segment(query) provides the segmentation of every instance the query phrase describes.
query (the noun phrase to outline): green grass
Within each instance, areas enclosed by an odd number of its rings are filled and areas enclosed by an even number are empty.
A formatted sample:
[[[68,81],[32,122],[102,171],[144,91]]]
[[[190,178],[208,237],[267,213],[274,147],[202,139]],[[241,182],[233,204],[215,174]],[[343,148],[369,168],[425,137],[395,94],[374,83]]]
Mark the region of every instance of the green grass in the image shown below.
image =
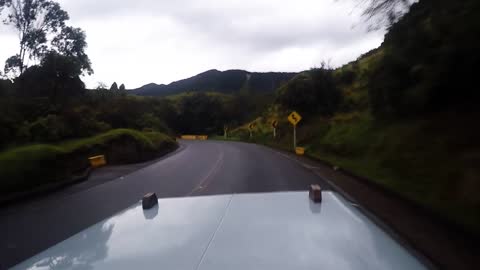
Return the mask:
[[[88,166],[88,157],[99,154],[106,154],[107,162],[116,164],[123,163],[138,162],[153,158],[160,153],[174,149],[177,144],[174,139],[162,133],[156,132],[143,132],[127,129],[116,129],[96,136],[61,142],[55,145],[31,145],[10,149],[0,154],[0,195],[4,195],[27,190],[54,182],[67,180],[77,171]]]
[[[172,101],[178,101],[186,97],[190,97],[196,94],[201,93],[202,93],[210,97],[214,97],[218,98],[222,100],[229,100],[233,98],[233,96],[232,95],[216,92],[204,92],[192,91],[190,92],[183,92],[178,94],[170,95],[166,96],[165,98]]]
[[[347,113],[339,113],[328,119],[320,117],[306,118],[297,129],[298,145],[306,147],[309,156],[327,161],[367,178],[405,198],[420,204],[473,232],[480,235],[480,197],[477,192],[480,188],[480,145],[477,138],[480,138],[480,129],[470,126],[478,117],[474,115],[444,114],[435,114],[416,119],[409,119],[388,123],[375,121],[368,112],[351,112]],[[279,138],[273,141],[266,116],[256,120],[257,128],[253,139],[249,139],[247,125],[235,129],[232,135],[245,141],[264,144],[278,148],[292,150],[292,135],[291,126],[283,122],[279,128]]]
[[[310,155],[330,162],[367,178],[397,193],[406,198],[416,202],[461,225],[471,231],[480,235],[480,201],[476,193],[480,188],[479,178],[480,170],[471,164],[479,157],[475,157],[479,150],[478,146],[461,149],[455,143],[461,136],[443,131],[439,133],[434,129],[429,129],[432,123],[438,122],[439,127],[449,123],[440,123],[443,119],[431,119],[413,120],[408,123],[399,123],[377,127],[371,120],[363,120],[349,123],[333,124],[327,135],[312,142],[308,151]],[[461,134],[467,134],[470,130],[456,130]]]
[[[64,161],[67,155],[66,151],[60,147],[48,145],[31,145],[10,150],[6,152],[0,153],[0,174],[1,178],[0,187],[1,187],[0,194],[4,194],[14,191],[20,191],[27,188],[55,181],[59,178],[67,175]]]
[[[143,147],[149,149],[153,149],[154,145],[152,141],[143,133],[135,130],[127,129],[115,129],[99,135],[91,137],[72,140],[64,142],[58,144],[59,146],[67,151],[71,152],[80,150],[84,148],[88,149],[93,147],[100,146],[108,145],[112,141],[124,137],[130,138],[135,141],[139,143]]]

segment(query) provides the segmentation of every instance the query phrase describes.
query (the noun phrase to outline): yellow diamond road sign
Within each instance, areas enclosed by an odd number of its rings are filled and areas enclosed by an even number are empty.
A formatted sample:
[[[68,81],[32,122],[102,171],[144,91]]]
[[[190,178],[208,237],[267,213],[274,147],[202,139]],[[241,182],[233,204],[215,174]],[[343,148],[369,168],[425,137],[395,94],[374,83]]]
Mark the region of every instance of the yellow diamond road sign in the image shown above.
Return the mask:
[[[297,112],[293,111],[288,117],[288,120],[292,125],[296,125],[300,122],[302,118]]]

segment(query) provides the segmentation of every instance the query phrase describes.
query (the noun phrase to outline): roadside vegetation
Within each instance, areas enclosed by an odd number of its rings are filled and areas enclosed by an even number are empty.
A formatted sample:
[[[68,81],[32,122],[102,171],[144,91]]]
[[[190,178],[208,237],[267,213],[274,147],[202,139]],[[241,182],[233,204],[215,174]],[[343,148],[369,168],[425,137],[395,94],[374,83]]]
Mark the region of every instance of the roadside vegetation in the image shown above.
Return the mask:
[[[178,144],[171,137],[162,133],[150,131],[143,132],[127,129],[116,129],[91,137],[78,139],[52,144],[35,144],[14,148],[0,153],[0,174],[2,178],[0,185],[0,197],[44,186],[46,184],[65,181],[79,174],[83,174],[88,165],[88,157],[105,154],[108,164],[122,164],[146,161],[176,148]]]
[[[381,47],[362,56],[357,60],[337,69],[332,69],[326,66],[303,72],[278,89],[276,98],[262,114],[256,116],[230,132],[231,138],[260,143],[292,151],[292,127],[287,121],[287,115],[294,109],[304,117],[297,129],[298,145],[306,147],[307,155],[323,160],[346,169],[431,210],[471,232],[480,235],[480,167],[480,144],[478,140],[480,133],[478,103],[480,96],[474,75],[480,55],[476,49],[480,44],[480,25],[475,15],[480,9],[478,1],[440,1],[422,0],[412,6],[404,16],[393,21]],[[278,119],[277,138],[273,139],[271,123]],[[253,133],[253,138],[249,138],[249,125],[252,121],[256,123]]]

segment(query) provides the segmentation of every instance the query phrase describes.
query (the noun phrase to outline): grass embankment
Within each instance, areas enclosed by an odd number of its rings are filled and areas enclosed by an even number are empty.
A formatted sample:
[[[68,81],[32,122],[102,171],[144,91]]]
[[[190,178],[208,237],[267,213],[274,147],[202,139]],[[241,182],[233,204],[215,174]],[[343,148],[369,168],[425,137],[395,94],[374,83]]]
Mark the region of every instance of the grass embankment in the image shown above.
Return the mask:
[[[175,148],[177,144],[174,139],[162,133],[154,132],[142,132],[126,129],[117,129],[92,137],[63,142],[53,145],[42,144],[25,146],[11,149],[0,153],[0,197],[17,192],[27,191],[48,184],[68,180],[74,175],[88,166],[88,156],[104,154],[109,164],[121,164],[145,161]]]
[[[307,155],[327,161],[368,179],[406,198],[422,205],[473,232],[480,236],[480,197],[477,192],[480,188],[480,145],[478,141],[480,129],[470,125],[479,117],[475,115],[441,114],[432,115],[417,119],[410,119],[388,124],[374,120],[369,113],[355,113],[340,113],[331,118],[318,117],[310,120],[306,119],[297,129],[298,145],[306,147]],[[280,121],[277,140],[273,140],[270,120],[275,116],[269,116],[256,119],[257,127],[254,133],[254,138],[250,141],[247,125],[232,131],[231,136],[242,140],[265,144],[275,147],[292,150],[292,127],[285,121]],[[280,119],[285,119],[287,115],[282,115]]]

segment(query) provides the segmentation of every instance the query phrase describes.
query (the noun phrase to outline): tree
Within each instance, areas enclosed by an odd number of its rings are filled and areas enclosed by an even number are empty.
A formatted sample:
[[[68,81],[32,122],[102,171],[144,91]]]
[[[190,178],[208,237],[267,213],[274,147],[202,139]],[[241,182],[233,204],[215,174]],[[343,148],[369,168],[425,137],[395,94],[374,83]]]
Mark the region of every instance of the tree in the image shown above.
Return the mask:
[[[74,60],[82,72],[82,75],[85,71],[89,75],[93,74],[93,71],[91,67],[91,63],[89,58],[85,52],[87,45],[85,32],[81,29],[68,26],[63,28],[60,32],[52,41],[52,46],[55,51],[61,54]]]
[[[15,55],[10,57],[6,60],[4,70],[5,75],[6,77],[9,73],[10,74],[14,77],[18,77],[20,75],[20,71],[19,67],[22,66],[21,60],[19,56],[17,55]]]
[[[118,91],[118,87],[116,82],[115,82],[111,85],[110,90],[113,91]]]
[[[323,66],[320,68],[315,68],[300,74],[279,89],[276,101],[285,108],[296,110],[305,114],[319,113],[325,115],[331,115],[336,111],[341,100],[341,94],[336,85],[333,75],[333,70]]]
[[[12,82],[8,80],[4,80],[0,78],[0,97],[9,95],[11,92],[12,86]]]
[[[120,91],[125,91],[126,89],[124,84],[121,84],[119,88]]]
[[[97,85],[96,90],[105,90],[107,89],[107,85],[103,82],[98,82]]]
[[[45,53],[48,48],[47,43],[47,36],[57,33],[57,31],[65,26],[65,21],[69,19],[68,13],[62,9],[58,3],[50,0],[0,0],[0,12],[7,11],[7,18],[4,22],[8,25],[12,26],[17,30],[19,38],[19,53],[9,58],[4,71],[12,72],[16,69],[19,74],[23,73],[27,66],[26,62],[30,59],[38,59]]]
[[[370,27],[374,29],[377,29],[385,25],[389,27],[398,20],[401,16],[405,14],[408,9],[416,0],[356,0],[359,4],[359,5],[364,7],[363,16],[367,18],[367,20],[374,20],[374,23]]]
[[[410,11],[397,22],[390,27],[382,45],[383,54],[378,63],[373,66],[368,82],[369,96],[374,115],[379,118],[392,117],[413,117],[423,113],[451,110],[458,111],[478,110],[478,101],[480,97],[477,85],[477,70],[480,56],[478,52],[480,27],[478,16],[480,5],[478,0],[451,1],[447,0],[422,0],[410,7]]]
[[[179,101],[178,108],[178,115],[176,121],[173,126],[175,129],[181,133],[191,133],[195,134],[204,133],[215,133],[223,131],[223,126],[224,122],[221,118],[223,113],[222,108],[222,104],[220,100],[214,97],[209,96],[204,93],[195,93],[186,96]]]
[[[79,77],[82,73],[82,69],[81,66],[75,58],[58,54],[57,52],[51,51],[43,57],[40,65],[29,67],[15,80],[17,87],[17,93],[26,97],[49,97],[54,104],[72,97],[76,97],[84,94],[84,90],[85,86]]]

